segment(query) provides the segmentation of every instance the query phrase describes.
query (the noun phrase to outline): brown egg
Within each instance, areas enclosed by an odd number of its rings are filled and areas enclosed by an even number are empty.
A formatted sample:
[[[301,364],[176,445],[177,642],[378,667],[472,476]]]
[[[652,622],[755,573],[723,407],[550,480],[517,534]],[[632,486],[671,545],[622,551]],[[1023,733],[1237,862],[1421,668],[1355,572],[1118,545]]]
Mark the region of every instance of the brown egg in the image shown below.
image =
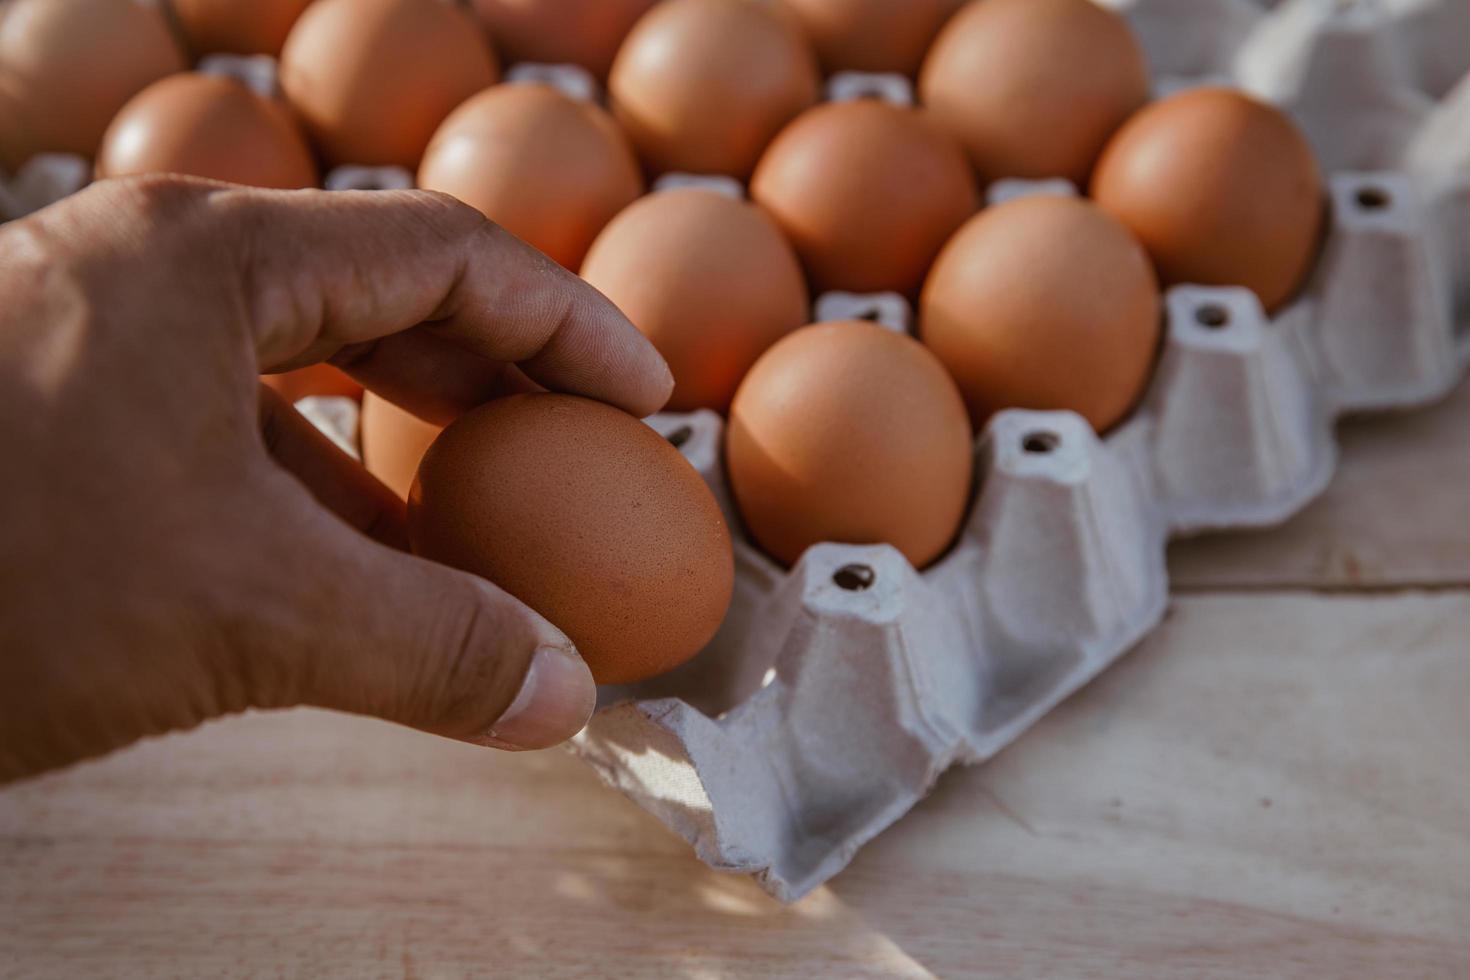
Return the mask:
[[[958,382],[977,428],[996,411],[1008,408],[1076,410],[1100,433],[1115,425],[1135,404],[1148,380],[1160,335],[1160,305],[1157,284],[1147,256],[1126,228],[1084,199],[1038,194],[986,209],[964,226],[944,248],[925,286],[920,308],[920,336]]]
[[[823,70],[829,74],[845,70],[900,73],[912,76],[917,72],[928,47],[947,18],[963,0],[785,0],[785,4],[798,18],[817,51]]]
[[[610,298],[663,354],[676,380],[668,410],[726,409],[744,373],[769,345],[808,321],[808,297],[796,257],[771,220],[754,206],[699,187],[662,191],[639,200],[616,217],[595,241],[582,267],[582,277]]]
[[[1093,178],[1092,193],[1099,206],[1126,224],[1149,250],[1164,284],[1239,285],[1254,290],[1268,312],[1277,310],[1295,294],[1313,264],[1326,215],[1322,175],[1307,140],[1287,115],[1230,88],[1193,89],[1154,103],[1129,120],[1108,146]]]
[[[566,267],[576,271],[597,233],[623,208],[643,193],[642,176],[629,145],[610,117],[597,106],[575,100],[541,84],[510,84],[492,87],[469,99],[449,116],[431,141],[419,170],[418,183],[421,188],[446,192],[469,204]]]
[[[726,442],[727,467],[731,488],[745,524],[758,545],[779,561],[790,566],[813,544],[826,541],[860,544],[890,543],[920,569],[940,555],[954,538],[968,504],[972,477],[972,430],[959,392],[935,356],[911,337],[861,320],[807,326],[780,341],[762,356],[744,380],[732,406]]]
[[[190,72],[173,75],[150,85],[127,103],[108,128],[97,161],[98,177],[167,172],[192,175],[259,187],[289,189],[316,186],[318,179],[315,163],[304,138],[286,108],[233,79]]]
[[[481,31],[466,10],[440,0],[315,0],[299,18],[281,54],[280,85],[324,156],[333,164],[394,165],[415,169],[435,129],[460,102],[498,80],[498,67]]]
[[[171,0],[172,9],[186,42],[195,54],[225,53],[278,55],[292,26],[311,0]]]
[[[540,613],[570,636],[600,684],[630,683],[662,673],[688,660],[710,640],[724,618],[734,584],[730,535],[716,501],[701,477],[666,440],[635,418],[605,404],[573,396],[543,393],[511,396],[473,410],[447,427],[425,455],[408,504],[410,535],[415,552],[490,579]]]
[[[424,454],[443,428],[423,420],[394,404],[368,391],[363,397],[359,428],[362,459],[365,468],[402,498],[407,499],[416,473]]]
[[[1143,51],[1123,18],[1090,0],[985,0],[965,6],[941,31],[924,64],[919,81],[920,102],[928,106],[937,122],[961,141],[985,181],[1008,177],[1029,178],[1063,177],[1083,183],[1111,133],[1149,96],[1149,76]]]
[[[657,0],[471,0],[471,6],[487,27],[498,49],[508,62],[569,63],[579,65],[605,81],[619,47],[637,20]]]
[[[751,184],[751,196],[776,219],[819,289],[914,292],[946,239],[975,211],[978,193],[968,164],[959,146],[931,124],[921,111],[871,99],[827,104],[809,110],[783,130],[759,163]]]
[[[656,172],[676,171],[748,177],[762,151],[784,124],[818,99],[819,79],[815,58],[795,19],[781,7],[749,0],[664,0],[639,21],[619,52],[608,83],[611,108],[647,167]]]
[[[360,384],[337,368],[328,364],[317,364],[283,373],[262,375],[260,381],[291,403],[311,396],[359,398],[363,396],[363,389]]]
[[[110,120],[129,98],[157,79],[187,67],[160,11],[130,0],[11,0],[0,5],[0,98],[8,106],[0,128],[0,165],[13,171],[39,152],[67,152],[93,157]]]

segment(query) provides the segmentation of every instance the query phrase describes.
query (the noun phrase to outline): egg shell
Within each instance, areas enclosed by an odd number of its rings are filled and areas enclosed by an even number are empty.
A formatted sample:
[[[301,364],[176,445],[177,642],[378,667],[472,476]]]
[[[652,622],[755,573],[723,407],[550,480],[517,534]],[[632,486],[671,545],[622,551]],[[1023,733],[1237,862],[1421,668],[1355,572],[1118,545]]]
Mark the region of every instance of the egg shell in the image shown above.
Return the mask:
[[[498,63],[469,12],[439,0],[314,0],[293,27],[281,54],[280,85],[320,151],[332,164],[393,165],[414,170],[436,128],[460,102],[498,80]]]
[[[266,188],[290,189],[316,186],[319,180],[313,156],[302,134],[285,106],[255,92],[235,79],[189,72],[169,76],[144,89],[124,106],[106,132],[96,165],[99,178],[149,173],[179,173]]]
[[[597,233],[644,190],[642,175],[631,149],[611,118],[599,107],[570,98],[542,83],[494,86],[470,98],[445,119],[427,149],[418,174],[419,187],[446,192],[466,202],[569,269],[576,271]]]
[[[365,468],[402,498],[408,499],[417,470],[428,448],[444,428],[423,420],[404,409],[371,392],[366,392],[363,397],[360,419],[360,439],[362,459]]]
[[[1292,121],[1279,110],[1232,89],[1209,87],[1189,90],[1150,105],[1131,118],[1110,142],[1095,172],[1090,190],[1098,205],[1127,225],[1149,250],[1164,284],[1237,285],[1253,289],[1268,312],[1276,311],[1295,295],[1314,263],[1326,221],[1325,192],[1320,168],[1305,137]]]
[[[128,0],[11,0],[0,4],[0,166],[13,172],[37,153],[73,153],[92,158],[111,119],[132,96],[156,80],[186,67],[183,56],[159,10]]]
[[[471,7],[487,27],[495,45],[508,62],[531,62],[580,65],[601,80],[606,79],[619,47],[638,20],[657,0],[471,0]]]
[[[409,500],[409,531],[415,552],[490,579],[544,616],[571,637],[599,684],[629,683],[662,673],[688,660],[711,639],[724,617],[733,589],[732,544],[724,519],[709,487],[674,447],[641,421],[605,404],[574,396],[542,393],[506,397],[477,408],[449,425],[426,453]]]
[[[804,327],[777,343],[761,357],[742,383],[731,410],[726,438],[726,460],[731,489],[747,530],[765,551],[785,565],[793,565],[808,547],[823,542],[894,545],[919,569],[939,556],[955,537],[969,502],[973,468],[972,430],[959,392],[935,356],[911,337],[865,321],[841,321]]]
[[[1124,226],[1084,199],[1040,193],[986,209],[965,225],[944,248],[923,291],[920,313],[920,336],[958,382],[977,428],[1001,409],[1072,410],[1083,416],[1100,433],[1117,424],[1138,400],[1151,372],[1160,338],[1161,318],[1158,286],[1148,256]]]
[[[917,71],[930,44],[946,20],[961,4],[960,0],[785,0],[784,4],[797,18],[817,51],[822,69],[829,74],[844,71],[889,72],[913,76]]]
[[[664,0],[640,20],[620,49],[609,79],[609,105],[647,168],[656,173],[672,171],[747,177],[763,151],[782,126],[818,99],[820,80],[814,54],[794,18],[780,6],[747,0]]]
[[[676,378],[668,411],[726,410],[743,375],[769,345],[808,321],[809,299],[796,256],[773,222],[757,207],[704,188],[687,187],[659,192],[641,199],[619,214],[595,241],[583,265],[582,276],[616,304],[660,351]]]
[[[292,26],[312,0],[170,0],[171,8],[189,49],[196,55],[220,53],[279,55]]]
[[[818,290],[915,293],[940,247],[978,207],[978,193],[969,164],[958,144],[934,126],[921,110],[874,100],[828,103],[806,111],[783,130],[760,161],[751,183],[751,197],[769,212],[793,245]]]
[[[1063,177],[1083,183],[1109,137],[1150,95],[1149,73],[1143,51],[1124,18],[1089,0],[986,0],[963,7],[940,32],[925,62],[919,81],[919,97],[940,125],[962,142],[983,179]]]

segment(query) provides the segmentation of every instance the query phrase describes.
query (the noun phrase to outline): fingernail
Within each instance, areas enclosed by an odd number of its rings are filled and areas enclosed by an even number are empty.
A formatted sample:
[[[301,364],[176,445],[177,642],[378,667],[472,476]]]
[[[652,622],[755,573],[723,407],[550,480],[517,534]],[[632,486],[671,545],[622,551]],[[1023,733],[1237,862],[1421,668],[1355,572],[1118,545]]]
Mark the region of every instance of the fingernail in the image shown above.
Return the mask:
[[[660,387],[661,392],[655,412],[663,409],[672,396],[675,386],[675,380],[671,370],[666,361],[662,357],[658,357],[662,375]]]
[[[579,732],[586,724],[595,708],[596,688],[589,667],[575,652],[563,648],[547,646],[536,650],[516,698],[489,731],[474,741],[486,746],[515,751],[546,748],[559,744]]]

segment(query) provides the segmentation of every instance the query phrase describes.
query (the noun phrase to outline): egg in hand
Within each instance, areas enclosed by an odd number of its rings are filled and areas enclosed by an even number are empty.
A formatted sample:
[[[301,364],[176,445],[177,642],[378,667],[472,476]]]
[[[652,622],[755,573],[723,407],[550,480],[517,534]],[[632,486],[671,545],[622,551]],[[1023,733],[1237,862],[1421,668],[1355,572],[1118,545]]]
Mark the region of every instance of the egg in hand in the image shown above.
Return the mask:
[[[684,663],[708,643],[723,620],[733,590],[733,555],[728,528],[712,493],[699,474],[670,443],[639,420],[606,404],[571,395],[538,393],[508,396],[475,409],[450,424],[427,450],[410,494],[408,518],[414,552],[484,577],[532,607],[568,635],[600,684],[623,684],[649,678]]]

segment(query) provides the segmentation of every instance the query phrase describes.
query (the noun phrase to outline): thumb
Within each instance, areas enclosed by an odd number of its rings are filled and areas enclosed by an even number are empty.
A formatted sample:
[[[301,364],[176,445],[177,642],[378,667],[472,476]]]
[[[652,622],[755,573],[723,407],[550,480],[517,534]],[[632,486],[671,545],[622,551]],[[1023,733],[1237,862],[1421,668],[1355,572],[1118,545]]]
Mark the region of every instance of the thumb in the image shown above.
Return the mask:
[[[286,489],[290,504],[274,510],[276,569],[283,570],[277,616],[262,617],[274,635],[264,638],[280,667],[274,700],[376,716],[444,736],[503,749],[522,750],[554,746],[581,731],[595,707],[596,688],[590,671],[565,635],[524,604],[487,581],[380,545],[352,530],[294,485]]]

